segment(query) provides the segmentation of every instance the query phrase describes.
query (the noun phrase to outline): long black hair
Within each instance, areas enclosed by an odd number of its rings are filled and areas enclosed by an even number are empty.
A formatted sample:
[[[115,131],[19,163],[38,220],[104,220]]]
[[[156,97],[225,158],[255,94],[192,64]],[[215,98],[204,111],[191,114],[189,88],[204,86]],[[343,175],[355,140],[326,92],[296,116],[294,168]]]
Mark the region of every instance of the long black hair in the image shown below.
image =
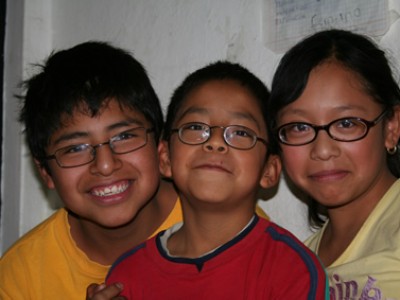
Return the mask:
[[[387,110],[386,118],[390,118],[393,114],[393,107],[400,104],[400,89],[393,76],[389,62],[384,52],[370,39],[362,35],[343,30],[333,29],[319,32],[299,42],[284,55],[279,64],[272,82],[271,93],[268,110],[268,124],[273,133],[276,123],[277,115],[280,110],[300,97],[305,88],[311,71],[316,67],[329,60],[336,61],[356,74],[360,79],[366,92]],[[312,226],[320,227],[325,220],[320,214],[324,215],[324,211],[313,198],[308,201],[309,219]],[[390,170],[396,177],[400,177],[400,153],[392,155],[387,154],[387,163]],[[273,145],[279,148],[279,144],[275,136]]]

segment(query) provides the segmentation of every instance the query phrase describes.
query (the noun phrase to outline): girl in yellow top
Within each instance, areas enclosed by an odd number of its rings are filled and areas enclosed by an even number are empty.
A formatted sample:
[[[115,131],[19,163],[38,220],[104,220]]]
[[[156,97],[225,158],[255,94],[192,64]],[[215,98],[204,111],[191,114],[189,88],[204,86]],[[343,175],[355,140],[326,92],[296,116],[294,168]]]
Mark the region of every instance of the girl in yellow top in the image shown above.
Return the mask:
[[[327,269],[330,283],[330,296],[332,300],[351,299],[400,299],[400,219],[398,215],[400,208],[400,176],[398,145],[400,134],[400,90],[393,77],[384,52],[366,37],[343,30],[330,30],[317,33],[299,43],[284,55],[274,76],[270,101],[271,127],[275,131],[284,167],[291,180],[310,197],[309,205],[312,224],[322,228],[305,243],[320,256]]]

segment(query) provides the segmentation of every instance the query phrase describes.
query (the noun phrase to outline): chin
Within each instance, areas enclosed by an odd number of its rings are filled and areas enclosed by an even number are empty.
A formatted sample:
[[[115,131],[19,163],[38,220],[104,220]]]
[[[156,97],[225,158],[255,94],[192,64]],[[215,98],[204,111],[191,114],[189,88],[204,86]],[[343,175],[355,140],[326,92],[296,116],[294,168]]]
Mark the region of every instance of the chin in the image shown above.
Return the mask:
[[[130,218],[126,217],[127,218],[122,218],[120,214],[118,217],[112,218],[109,217],[105,219],[102,219],[99,223],[100,226],[107,229],[117,229],[125,227],[129,224],[131,223],[134,218]]]

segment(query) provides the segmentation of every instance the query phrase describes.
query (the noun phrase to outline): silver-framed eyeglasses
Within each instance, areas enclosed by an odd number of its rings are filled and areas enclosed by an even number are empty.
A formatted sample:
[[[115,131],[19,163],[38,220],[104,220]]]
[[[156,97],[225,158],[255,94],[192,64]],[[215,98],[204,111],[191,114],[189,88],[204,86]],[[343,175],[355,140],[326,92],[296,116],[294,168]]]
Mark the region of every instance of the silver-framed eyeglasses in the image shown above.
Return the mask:
[[[258,137],[256,133],[251,129],[244,126],[237,125],[223,126],[211,126],[204,123],[197,122],[195,123],[187,123],[177,128],[171,130],[172,133],[178,133],[179,140],[184,143],[190,145],[195,145],[202,144],[206,142],[210,139],[213,129],[218,128],[223,129],[223,138],[226,144],[233,148],[243,150],[247,150],[253,148],[258,141],[262,142],[263,144],[267,145],[267,141],[265,139]]]
[[[325,125],[319,125],[321,126],[303,122],[294,122],[285,124],[277,128],[276,130],[279,141],[284,144],[292,146],[299,146],[309,144],[315,140],[320,130],[325,130],[331,139],[343,142],[351,142],[363,139],[368,133],[371,128],[379,123],[387,112],[385,109],[378,117],[371,121],[355,117],[349,117],[337,119]]]
[[[114,136],[105,142],[94,145],[86,144],[76,144],[63,147],[53,152],[55,153],[44,158],[48,160],[55,159],[58,165],[63,168],[70,168],[85,165],[95,160],[97,147],[98,148],[105,145],[109,146],[113,154],[125,154],[139,149],[147,144],[147,134],[154,131],[154,128],[137,127],[122,132]]]

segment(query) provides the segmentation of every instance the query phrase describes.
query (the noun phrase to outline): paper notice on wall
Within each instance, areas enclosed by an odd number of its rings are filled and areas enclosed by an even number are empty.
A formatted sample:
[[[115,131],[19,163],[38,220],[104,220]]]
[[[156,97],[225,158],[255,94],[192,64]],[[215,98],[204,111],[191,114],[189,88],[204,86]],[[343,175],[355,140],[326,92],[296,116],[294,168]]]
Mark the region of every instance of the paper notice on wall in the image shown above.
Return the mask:
[[[264,0],[263,13],[263,30],[264,40],[267,47],[276,52],[284,52],[298,41],[306,36],[322,30],[334,28],[349,30],[375,37],[381,36],[388,30],[390,23],[388,4],[388,0]]]

